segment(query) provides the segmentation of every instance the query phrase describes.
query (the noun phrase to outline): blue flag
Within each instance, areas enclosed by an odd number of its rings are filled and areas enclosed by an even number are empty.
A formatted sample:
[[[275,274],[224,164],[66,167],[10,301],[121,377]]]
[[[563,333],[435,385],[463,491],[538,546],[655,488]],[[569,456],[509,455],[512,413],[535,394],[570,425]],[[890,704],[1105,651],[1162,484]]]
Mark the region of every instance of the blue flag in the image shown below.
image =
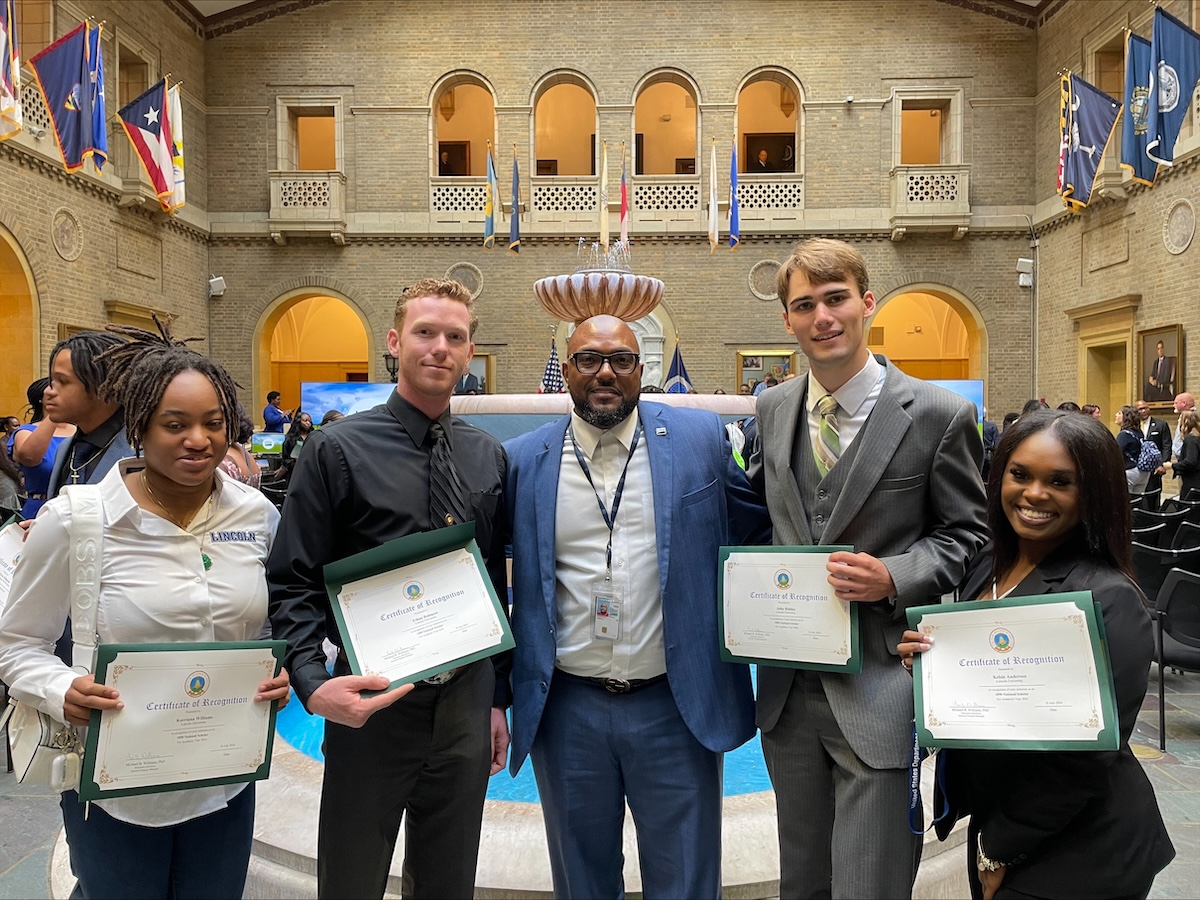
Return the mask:
[[[1062,197],[1066,205],[1076,212],[1088,204],[1104,150],[1112,134],[1120,108],[1119,104],[1106,94],[1077,76],[1070,75],[1070,100],[1068,112],[1069,128],[1069,144],[1066,149],[1063,162]]]
[[[1122,138],[1121,167],[1130,170],[1133,180],[1143,184],[1151,185],[1156,181],[1157,165],[1145,154],[1148,138],[1148,125],[1151,43],[1131,32],[1128,37],[1125,63],[1124,114]]]
[[[101,164],[106,155],[106,135],[103,125],[104,114],[103,73],[99,47],[99,28],[95,29],[94,62],[88,56],[93,42],[88,23],[84,22],[31,59],[30,64],[47,108],[66,170],[71,173],[80,170],[90,155]],[[97,120],[101,122],[99,137],[95,136]]]
[[[107,119],[101,39],[102,25],[89,29],[88,42],[87,65],[91,112],[91,133],[92,159],[97,171],[101,170],[104,163],[107,159]]]
[[[498,190],[498,182],[491,149],[489,141],[487,157],[487,179],[485,197],[485,221],[484,244],[485,248],[492,249],[495,241],[495,214],[496,206],[499,201]]]
[[[730,249],[735,249],[740,243],[740,223],[738,195],[737,145],[734,141],[731,157],[730,192],[730,226],[729,243]]]
[[[690,393],[694,391],[682,359],[680,349],[677,343],[666,381],[663,388],[665,393]]]
[[[519,171],[515,145],[512,175],[512,204],[510,216],[510,237],[509,248],[512,252],[520,254],[520,230],[519,226],[520,192]]]
[[[1174,149],[1182,124],[1190,109],[1192,97],[1200,77],[1200,35],[1160,8],[1156,8],[1153,28],[1150,67],[1149,103],[1147,116],[1148,134],[1146,153],[1150,161],[1169,166],[1173,164]]]

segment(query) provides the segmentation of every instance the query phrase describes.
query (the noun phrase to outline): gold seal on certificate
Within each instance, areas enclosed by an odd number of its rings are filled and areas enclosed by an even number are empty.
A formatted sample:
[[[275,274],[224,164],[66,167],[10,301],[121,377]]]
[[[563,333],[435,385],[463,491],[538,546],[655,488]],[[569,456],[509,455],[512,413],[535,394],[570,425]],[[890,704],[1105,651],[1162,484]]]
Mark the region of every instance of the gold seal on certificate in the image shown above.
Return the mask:
[[[835,596],[826,568],[831,552],[853,548],[836,546],[782,547],[721,547],[718,610],[723,641],[721,651],[723,660],[848,673],[861,672],[861,657],[858,647],[857,606]]]
[[[326,584],[352,673],[387,677],[392,687],[431,677],[515,646],[511,631],[473,537],[473,522],[404,537],[324,567]]]
[[[121,710],[93,711],[88,731],[79,796],[84,801],[260,780],[269,775],[275,720],[275,703],[254,701],[259,685],[279,673],[285,645],[282,641],[163,644],[101,644],[97,651],[96,681],[117,688],[124,706]]]
[[[921,746],[1027,749],[1113,750],[1119,745],[1111,674],[1103,645],[1101,621],[1089,591],[909,608],[906,613],[911,628],[934,637],[933,647],[915,657],[914,682],[917,731]]]

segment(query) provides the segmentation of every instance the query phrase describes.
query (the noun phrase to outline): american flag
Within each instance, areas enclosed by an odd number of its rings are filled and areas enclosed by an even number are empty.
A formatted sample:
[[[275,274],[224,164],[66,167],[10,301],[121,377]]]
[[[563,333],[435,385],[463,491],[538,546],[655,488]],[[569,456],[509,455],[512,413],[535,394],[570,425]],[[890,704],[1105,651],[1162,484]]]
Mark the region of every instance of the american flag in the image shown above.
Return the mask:
[[[562,369],[554,340],[552,338],[551,350],[539,388],[537,393],[563,393],[565,385],[562,375]]]

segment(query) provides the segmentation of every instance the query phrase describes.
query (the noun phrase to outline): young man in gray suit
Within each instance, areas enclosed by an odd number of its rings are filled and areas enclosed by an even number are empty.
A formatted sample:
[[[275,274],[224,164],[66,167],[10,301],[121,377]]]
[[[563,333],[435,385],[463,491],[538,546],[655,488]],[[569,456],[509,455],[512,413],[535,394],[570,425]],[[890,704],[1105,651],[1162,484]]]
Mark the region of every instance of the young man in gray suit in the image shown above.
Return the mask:
[[[748,474],[769,505],[776,545],[852,545],[855,551],[831,553],[827,577],[840,599],[861,603],[859,621],[863,662],[861,675],[846,675],[760,666],[757,714],[767,765],[777,797],[781,866],[780,897],[889,898],[910,896],[920,853],[920,837],[909,831],[908,778],[913,749],[912,680],[898,662],[895,647],[905,626],[906,607],[934,603],[957,585],[970,558],[985,541],[982,447],[973,406],[955,395],[905,375],[885,358],[868,352],[866,323],[876,310],[862,254],[844,242],[816,238],[799,244],[777,276],[785,326],[809,361],[810,373],[760,395],[757,406],[759,436]]]

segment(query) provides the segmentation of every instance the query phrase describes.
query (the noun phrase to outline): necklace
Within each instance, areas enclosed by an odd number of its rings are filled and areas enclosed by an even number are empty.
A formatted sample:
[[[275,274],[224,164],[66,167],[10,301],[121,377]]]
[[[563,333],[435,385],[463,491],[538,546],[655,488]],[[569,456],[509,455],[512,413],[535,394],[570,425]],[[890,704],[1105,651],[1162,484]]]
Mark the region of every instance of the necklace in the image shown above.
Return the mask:
[[[67,464],[70,474],[70,484],[79,484],[81,475],[83,471],[103,454],[111,445],[119,432],[119,429],[112,437],[90,457],[81,464],[75,465],[68,459]]]
[[[203,525],[207,526],[212,514],[211,504],[212,500],[212,493],[199,505],[192,510],[182,522],[174,517],[153,491],[146,476],[146,472],[144,468],[140,474],[140,482],[147,495],[163,514],[170,521],[183,531],[188,531],[186,524],[194,519],[198,512],[205,504],[209,504],[209,511]],[[204,569],[208,571],[212,566],[212,558],[203,551],[203,542],[207,533],[206,526],[201,539],[201,550],[200,554]]]

